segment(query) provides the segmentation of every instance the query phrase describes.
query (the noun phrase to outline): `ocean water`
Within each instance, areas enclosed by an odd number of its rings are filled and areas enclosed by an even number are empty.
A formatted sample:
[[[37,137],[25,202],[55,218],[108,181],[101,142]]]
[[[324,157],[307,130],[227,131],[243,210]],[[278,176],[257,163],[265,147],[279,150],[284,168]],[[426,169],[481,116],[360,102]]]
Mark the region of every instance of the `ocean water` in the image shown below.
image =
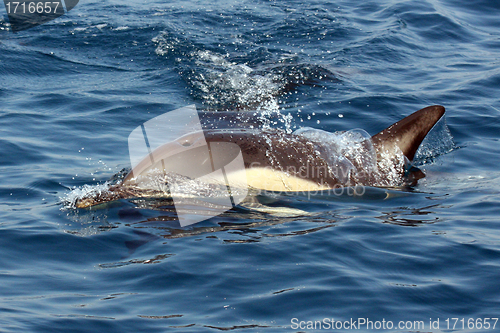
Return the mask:
[[[403,332],[499,331],[500,311],[500,198],[499,143],[500,123],[500,5],[494,1],[435,0],[419,1],[193,1],[149,2],[84,0],[66,15],[38,27],[16,33],[9,32],[6,11],[0,18],[0,332],[267,332],[318,331],[344,324],[338,331]],[[243,117],[251,112],[260,120],[253,125],[296,129],[307,126],[331,132],[359,128],[373,134],[422,107],[439,103],[447,108],[446,120],[436,128],[421,150],[417,163],[427,176],[409,189],[389,191],[373,188],[364,197],[276,196],[271,206],[298,209],[308,214],[293,214],[238,208],[210,220],[183,228],[175,227],[170,213],[141,208],[131,201],[122,200],[103,209],[66,209],[62,201],[75,189],[98,186],[129,166],[127,138],[132,130],[158,115],[193,103],[201,112]]]

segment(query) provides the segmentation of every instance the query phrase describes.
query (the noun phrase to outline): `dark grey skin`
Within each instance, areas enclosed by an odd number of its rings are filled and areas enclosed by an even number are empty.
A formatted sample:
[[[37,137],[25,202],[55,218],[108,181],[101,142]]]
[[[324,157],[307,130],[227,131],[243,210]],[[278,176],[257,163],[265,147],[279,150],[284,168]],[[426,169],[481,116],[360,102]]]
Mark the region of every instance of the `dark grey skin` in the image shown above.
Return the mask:
[[[365,185],[370,186],[381,186],[380,178],[384,176],[384,163],[397,167],[397,172],[411,182],[423,177],[423,173],[419,170],[413,173],[408,174],[407,166],[397,161],[397,152],[404,154],[408,162],[412,161],[419,146],[428,133],[443,116],[445,112],[445,107],[436,105],[424,108],[395,123],[372,137],[372,143],[377,155],[377,163],[380,171],[376,176],[369,172],[359,173],[355,176],[351,175],[342,180],[334,175],[322,155],[318,153],[318,146],[308,138],[278,130],[212,129],[186,135],[173,142],[158,148],[156,152],[158,156],[171,156],[170,152],[180,146],[196,146],[203,137],[210,146],[222,143],[229,143],[236,144],[241,151],[246,172],[253,172],[254,178],[258,181],[249,181],[248,185],[257,189],[265,189],[259,184],[257,175],[264,170],[272,170],[285,173],[290,177],[302,180],[319,188],[332,188],[343,186]],[[110,187],[109,191],[92,198],[84,198],[77,201],[76,205],[79,209],[115,200],[142,197],[167,197],[168,193],[153,188],[145,189],[140,187],[136,182],[136,176],[146,171],[151,160],[147,157],[127,175],[120,184]],[[179,154],[180,158],[166,158],[157,164],[156,167],[171,171],[179,170],[182,175],[182,169],[190,167],[190,163],[198,166],[206,161],[196,161],[197,155],[191,153],[190,158],[186,155]],[[306,165],[315,172],[305,174],[300,170]],[[363,165],[355,161],[351,161],[357,169],[362,169]],[[263,178],[270,174],[261,173]],[[220,161],[222,167],[226,161]],[[285,185],[284,190],[290,189]]]

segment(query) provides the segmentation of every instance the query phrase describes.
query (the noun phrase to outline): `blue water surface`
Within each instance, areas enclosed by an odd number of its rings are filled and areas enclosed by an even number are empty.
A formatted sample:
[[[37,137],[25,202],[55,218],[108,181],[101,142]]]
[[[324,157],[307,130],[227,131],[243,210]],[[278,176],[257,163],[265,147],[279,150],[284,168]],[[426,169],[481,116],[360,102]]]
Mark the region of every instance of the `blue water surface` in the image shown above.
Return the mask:
[[[307,321],[366,319],[375,324],[356,327],[359,332],[449,332],[446,319],[458,318],[457,331],[472,318],[471,332],[499,331],[500,323],[485,330],[485,318],[500,318],[500,200],[499,143],[500,123],[500,4],[496,1],[433,0],[419,1],[149,1],[81,1],[71,12],[49,23],[13,34],[4,11],[0,23],[0,332],[217,332],[222,331],[265,332],[316,331]],[[446,120],[421,154],[420,163],[427,176],[412,188],[393,192],[388,196],[376,189],[362,198],[283,196],[273,205],[301,209],[308,214],[284,216],[259,210],[235,209],[208,221],[181,229],[172,225],[168,213],[138,208],[133,202],[123,201],[99,210],[64,209],[62,201],[74,187],[100,184],[130,165],[126,138],[134,128],[159,115],[193,103],[202,111],[248,112],[255,109],[268,126],[297,128],[307,126],[329,131],[361,128],[372,134],[427,105],[440,104],[447,108]],[[394,327],[375,327],[384,320],[393,322]],[[421,320],[424,327],[411,326]],[[436,328],[429,322],[441,320]]]

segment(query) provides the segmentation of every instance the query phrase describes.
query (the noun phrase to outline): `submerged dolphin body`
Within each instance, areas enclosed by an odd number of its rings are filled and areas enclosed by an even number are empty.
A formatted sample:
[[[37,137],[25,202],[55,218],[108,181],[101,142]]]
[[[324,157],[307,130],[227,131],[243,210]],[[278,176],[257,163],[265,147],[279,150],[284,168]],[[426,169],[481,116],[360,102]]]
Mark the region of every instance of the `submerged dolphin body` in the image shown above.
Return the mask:
[[[260,190],[279,191],[304,191],[325,190],[343,186],[365,185],[383,187],[396,186],[415,181],[424,176],[419,169],[410,170],[409,166],[419,146],[427,134],[446,112],[443,106],[430,106],[416,112],[369,138],[357,132],[347,132],[333,137],[332,133],[303,129],[290,134],[280,130],[230,129],[214,129],[190,133],[160,147],[151,153],[156,157],[156,163],[151,163],[152,157],[148,156],[136,165],[120,183],[93,197],[78,199],[75,207],[82,208],[120,199],[147,197],[169,197],[168,185],[177,174],[186,175],[185,170],[191,168],[203,169],[204,164],[216,169],[213,161],[197,151],[208,146],[212,154],[216,151],[224,151],[222,160],[214,162],[222,166],[228,163],[241,153],[245,167],[234,171],[228,177],[234,180],[242,179],[241,185]],[[207,194],[214,188],[209,186],[203,189]],[[157,177],[153,182],[151,176],[156,172]],[[184,152],[187,146],[190,153]],[[209,179],[208,183],[217,183]]]

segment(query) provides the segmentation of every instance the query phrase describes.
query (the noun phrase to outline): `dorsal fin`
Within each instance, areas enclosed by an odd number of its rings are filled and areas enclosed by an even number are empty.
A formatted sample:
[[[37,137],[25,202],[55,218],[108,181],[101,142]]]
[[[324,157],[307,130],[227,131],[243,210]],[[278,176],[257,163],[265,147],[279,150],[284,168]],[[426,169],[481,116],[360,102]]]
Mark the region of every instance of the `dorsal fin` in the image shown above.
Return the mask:
[[[395,123],[372,137],[373,142],[377,149],[381,149],[385,150],[392,149],[396,145],[400,148],[403,153],[410,161],[413,160],[415,154],[419,146],[427,134],[445,113],[445,109],[443,106],[433,105],[422,109]]]

